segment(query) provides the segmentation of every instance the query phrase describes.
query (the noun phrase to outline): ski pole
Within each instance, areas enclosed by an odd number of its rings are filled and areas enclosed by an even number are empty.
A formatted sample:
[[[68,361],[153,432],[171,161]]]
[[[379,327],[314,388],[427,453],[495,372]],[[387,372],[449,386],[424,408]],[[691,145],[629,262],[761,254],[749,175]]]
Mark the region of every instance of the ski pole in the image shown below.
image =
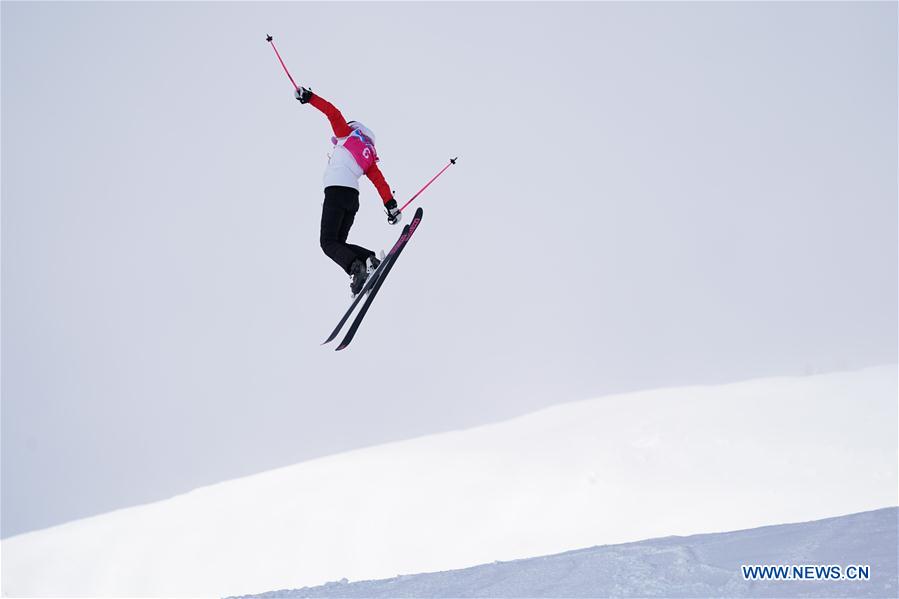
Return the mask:
[[[267,34],[266,39],[271,45],[275,53],[285,72],[293,85],[295,90],[299,88],[293,79],[288,70],[277,49],[273,41],[273,37]]]
[[[454,165],[458,157],[450,159],[449,163],[427,183],[398,210],[401,212],[410,204],[429,186],[452,165]]]

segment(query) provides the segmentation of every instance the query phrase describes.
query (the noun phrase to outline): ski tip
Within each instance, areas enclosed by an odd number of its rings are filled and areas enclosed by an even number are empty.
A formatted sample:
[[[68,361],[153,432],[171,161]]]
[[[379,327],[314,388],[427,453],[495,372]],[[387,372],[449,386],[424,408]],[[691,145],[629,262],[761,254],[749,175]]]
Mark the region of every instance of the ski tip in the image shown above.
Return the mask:
[[[340,351],[344,349],[349,346],[346,344],[342,344],[335,348],[335,351]]]
[[[266,40],[267,42],[271,42],[273,41],[273,37],[269,34],[266,35]]]

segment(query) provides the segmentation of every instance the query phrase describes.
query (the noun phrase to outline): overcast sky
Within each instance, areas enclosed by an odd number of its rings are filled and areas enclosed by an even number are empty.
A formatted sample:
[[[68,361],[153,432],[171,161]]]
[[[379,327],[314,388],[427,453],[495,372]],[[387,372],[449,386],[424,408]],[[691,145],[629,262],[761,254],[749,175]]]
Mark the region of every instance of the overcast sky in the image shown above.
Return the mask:
[[[897,361],[897,9],[895,3],[390,4],[244,3],[2,3],[2,537],[164,497],[211,483],[357,447],[494,421],[552,404],[626,390],[848,369]],[[426,216],[349,350],[338,353],[319,345],[348,304],[348,278],[318,248],[321,184],[331,134],[323,115],[296,102],[265,34],[272,34],[293,76],[375,131],[383,172],[403,202],[456,154],[461,160],[418,200]],[[352,241],[387,250],[399,231],[387,225],[374,189],[364,180]]]

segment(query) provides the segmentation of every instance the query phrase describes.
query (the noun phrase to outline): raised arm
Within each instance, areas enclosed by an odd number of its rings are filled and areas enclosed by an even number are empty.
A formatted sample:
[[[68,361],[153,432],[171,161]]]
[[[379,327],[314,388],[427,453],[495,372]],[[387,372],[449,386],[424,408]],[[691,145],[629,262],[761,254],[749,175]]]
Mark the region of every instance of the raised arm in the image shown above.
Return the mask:
[[[307,102],[323,113],[328,118],[335,136],[339,138],[346,137],[352,133],[352,129],[348,126],[347,122],[339,110],[329,102],[323,98],[313,93],[309,92],[309,98]]]

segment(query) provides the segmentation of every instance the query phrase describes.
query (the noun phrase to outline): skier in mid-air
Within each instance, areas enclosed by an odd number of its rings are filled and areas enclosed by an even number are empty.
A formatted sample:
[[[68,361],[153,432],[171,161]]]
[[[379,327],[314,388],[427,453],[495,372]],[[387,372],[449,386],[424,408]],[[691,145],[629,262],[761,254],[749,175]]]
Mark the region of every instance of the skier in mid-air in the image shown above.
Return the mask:
[[[334,146],[324,176],[324,200],[321,219],[320,244],[324,253],[340,266],[351,278],[351,291],[354,296],[361,292],[368,277],[380,263],[374,252],[363,247],[347,243],[347,237],[359,207],[359,178],[364,174],[373,183],[381,198],[390,224],[398,224],[402,216],[389,185],[377,165],[379,160],[375,147],[375,137],[372,131],[357,121],[346,121],[339,110],[329,102],[306,88],[298,87],[294,96],[303,104],[310,104],[324,114],[330,122],[334,135],[330,140]]]

